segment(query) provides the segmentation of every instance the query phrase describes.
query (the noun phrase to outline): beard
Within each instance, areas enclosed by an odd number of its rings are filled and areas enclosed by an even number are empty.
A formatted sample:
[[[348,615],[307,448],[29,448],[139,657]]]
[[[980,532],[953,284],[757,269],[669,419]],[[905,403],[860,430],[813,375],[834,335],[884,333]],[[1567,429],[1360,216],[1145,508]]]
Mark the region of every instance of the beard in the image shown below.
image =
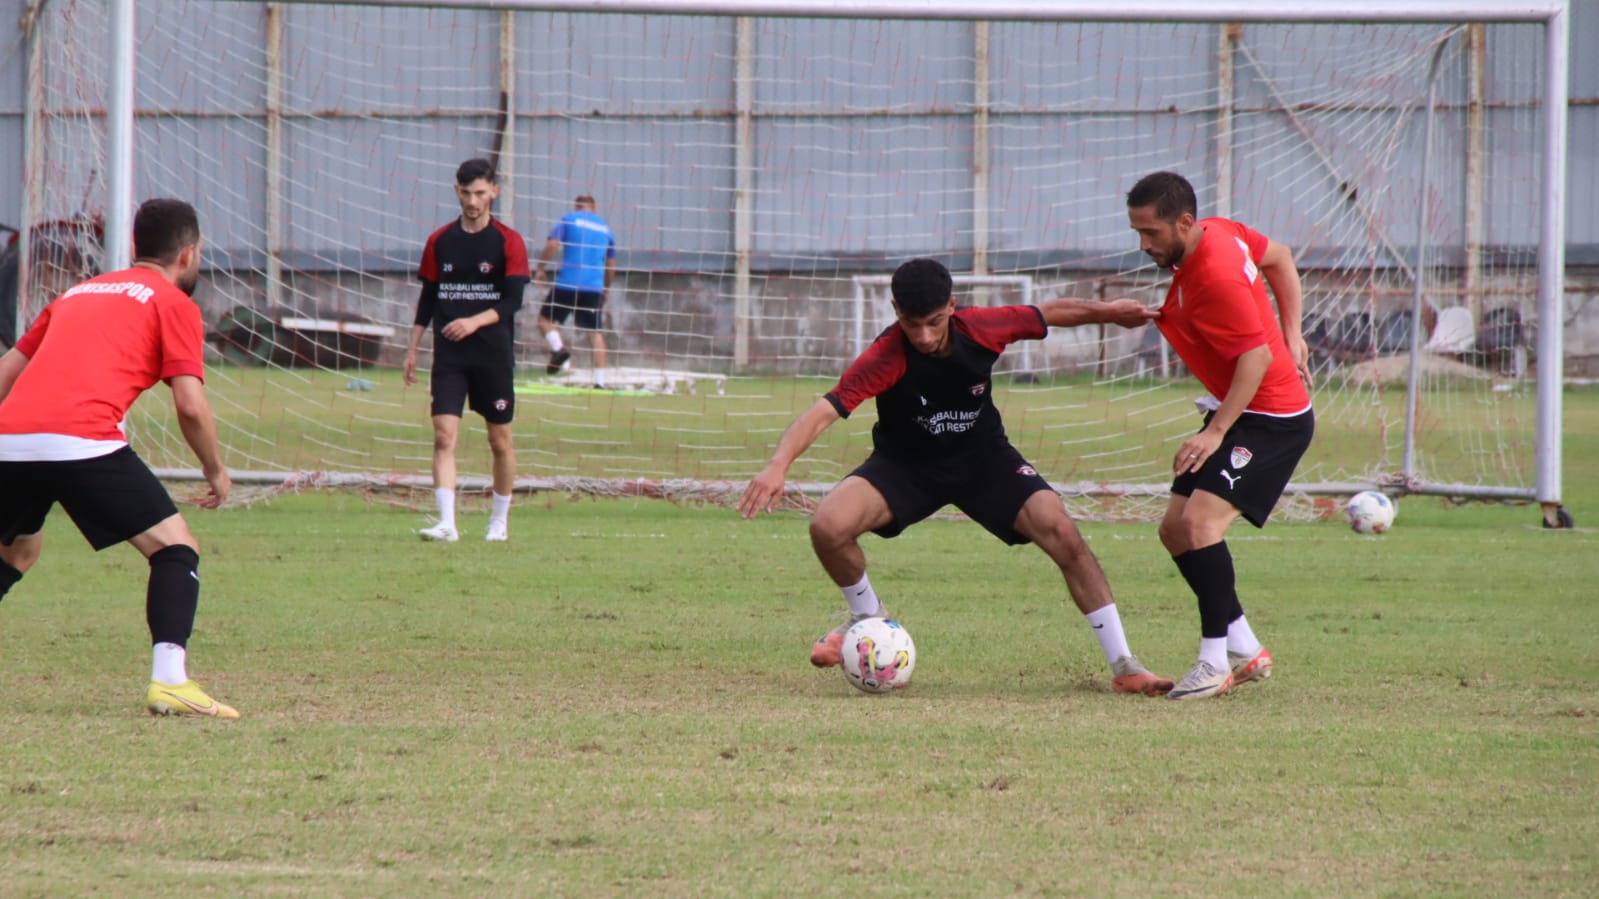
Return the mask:
[[[180,276],[175,285],[186,294],[192,297],[194,295],[198,281],[198,270],[189,272]]]

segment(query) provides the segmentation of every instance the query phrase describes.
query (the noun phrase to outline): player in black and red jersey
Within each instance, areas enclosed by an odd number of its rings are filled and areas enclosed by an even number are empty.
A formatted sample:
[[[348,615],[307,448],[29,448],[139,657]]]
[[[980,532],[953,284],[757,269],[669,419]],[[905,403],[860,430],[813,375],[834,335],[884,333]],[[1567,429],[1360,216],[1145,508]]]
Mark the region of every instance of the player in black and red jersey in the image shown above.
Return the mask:
[[[435,335],[431,385],[434,440],[432,467],[439,522],[418,532],[422,539],[449,542],[459,539],[455,521],[456,447],[463,408],[466,404],[485,419],[493,461],[493,505],[485,540],[506,541],[508,514],[515,481],[515,459],[511,425],[514,415],[514,318],[531,275],[524,239],[514,230],[492,217],[492,203],[500,191],[493,166],[485,158],[464,161],[457,170],[455,191],[462,211],[459,219],[435,231],[427,240],[419,270],[422,289],[404,364],[404,383],[415,384],[418,348],[431,321]]]
[[[946,267],[932,259],[914,259],[898,267],[891,284],[896,319],[843,374],[837,386],[787,427],[768,466],[748,484],[738,507],[745,519],[770,508],[783,492],[788,468],[827,428],[875,396],[879,418],[873,429],[874,453],[830,492],[811,517],[810,534],[815,553],[850,607],[846,621],[814,643],[810,662],[819,667],[837,666],[844,632],[854,621],[885,614],[866,573],[866,560],[857,538],[869,531],[889,539],[946,505],[954,505],[1009,545],[1036,543],[1059,566],[1073,600],[1087,618],[1113,671],[1112,686],[1118,692],[1162,695],[1173,683],[1147,671],[1130,650],[1104,573],[1053,489],[1009,442],[992,398],[992,368],[1007,345],[1022,339],[1042,339],[1050,328],[1103,322],[1138,328],[1157,316],[1133,299],[1094,304],[1062,299],[1035,306],[957,307]]]

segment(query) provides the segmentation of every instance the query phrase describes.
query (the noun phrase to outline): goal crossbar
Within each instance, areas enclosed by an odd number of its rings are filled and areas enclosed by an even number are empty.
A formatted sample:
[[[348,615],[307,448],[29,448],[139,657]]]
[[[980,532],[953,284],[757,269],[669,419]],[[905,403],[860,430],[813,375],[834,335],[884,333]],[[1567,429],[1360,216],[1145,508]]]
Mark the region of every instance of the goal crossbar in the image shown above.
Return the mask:
[[[921,19],[1011,21],[1218,22],[1270,22],[1301,23],[1347,21],[1382,23],[1419,22],[1546,22],[1569,12],[1569,0],[1524,0],[1510,3],[1499,0],[1308,0],[1293,5],[1274,0],[1119,0],[1061,0],[948,2],[944,0],[682,0],[354,0],[349,5],[398,7],[461,8],[551,12],[820,18]],[[284,0],[288,3],[323,3],[327,0]]]

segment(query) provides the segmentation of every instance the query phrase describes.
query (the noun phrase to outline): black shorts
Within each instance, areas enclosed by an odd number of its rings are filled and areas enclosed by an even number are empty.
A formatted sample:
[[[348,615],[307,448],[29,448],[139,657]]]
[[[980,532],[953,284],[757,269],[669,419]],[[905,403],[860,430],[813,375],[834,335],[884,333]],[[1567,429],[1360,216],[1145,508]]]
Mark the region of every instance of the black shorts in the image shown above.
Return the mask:
[[[508,424],[513,420],[515,411],[514,366],[510,359],[491,353],[483,357],[457,357],[453,354],[435,356],[430,382],[432,399],[431,414],[461,416],[466,403],[489,424]]]
[[[40,533],[52,505],[59,503],[94,549],[100,550],[129,540],[179,512],[164,486],[130,447],[124,447],[109,454],[85,460],[0,462],[0,543],[10,546],[18,537]]]
[[[601,320],[605,297],[604,291],[582,291],[554,286],[549,292],[540,312],[540,316],[557,324],[564,324],[569,314],[576,313],[573,317],[575,327],[581,330],[596,331],[601,329]]]
[[[1007,441],[987,451],[969,453],[950,459],[908,462],[875,452],[851,474],[867,480],[884,498],[895,519],[873,533],[889,539],[947,505],[953,505],[1007,544],[1018,545],[1031,542],[1014,529],[1015,520],[1025,503],[1035,493],[1053,488]]]
[[[1309,410],[1293,417],[1279,417],[1245,412],[1226,434],[1218,449],[1198,472],[1185,473],[1176,477],[1170,487],[1173,494],[1188,497],[1198,488],[1226,499],[1255,527],[1263,527],[1312,440],[1315,428],[1314,412]],[[1203,420],[1206,426],[1215,413],[1208,413]]]

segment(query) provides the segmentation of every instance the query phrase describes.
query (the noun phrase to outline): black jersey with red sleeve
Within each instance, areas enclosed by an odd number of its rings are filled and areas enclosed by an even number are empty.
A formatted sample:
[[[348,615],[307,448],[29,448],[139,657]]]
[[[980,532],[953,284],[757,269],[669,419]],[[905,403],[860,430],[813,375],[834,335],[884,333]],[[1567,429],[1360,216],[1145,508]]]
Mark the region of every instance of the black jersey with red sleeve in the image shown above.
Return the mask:
[[[956,455],[992,447],[1005,441],[1003,423],[992,399],[991,369],[1007,345],[1020,340],[1043,338],[1047,332],[1042,313],[1036,306],[958,307],[951,317],[951,347],[948,356],[932,356],[917,352],[897,323],[888,328],[847,368],[836,387],[824,397],[846,418],[866,399],[876,397],[878,420],[872,431],[876,451],[910,461]]]
[[[525,241],[515,230],[492,218],[489,226],[473,234],[462,228],[459,219],[428,236],[418,273],[424,287],[414,323],[426,327],[431,321],[435,334],[435,351],[474,353],[490,349],[509,354],[512,350],[515,312],[520,308],[523,290],[531,277]],[[440,333],[447,322],[481,313],[492,308],[498,311],[499,321],[458,342],[444,339]]]

